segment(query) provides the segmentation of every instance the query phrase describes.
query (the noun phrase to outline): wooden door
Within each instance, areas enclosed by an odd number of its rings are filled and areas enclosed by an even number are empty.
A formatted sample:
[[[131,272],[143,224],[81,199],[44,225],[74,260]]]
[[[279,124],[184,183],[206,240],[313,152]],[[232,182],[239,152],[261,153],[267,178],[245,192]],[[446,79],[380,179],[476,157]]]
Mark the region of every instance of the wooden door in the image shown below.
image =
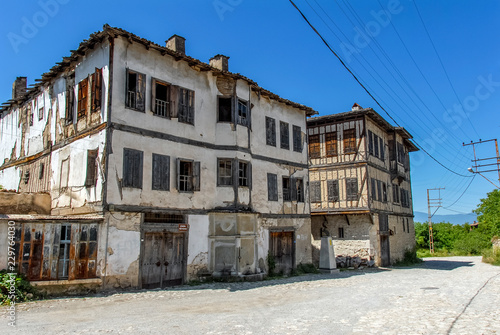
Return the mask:
[[[144,242],[144,249],[142,257],[141,272],[142,288],[162,288],[168,286],[179,285],[183,283],[184,263],[184,233],[165,233],[153,232],[151,233],[145,233]]]
[[[282,232],[270,232],[270,249],[271,255],[274,259],[275,263],[275,272],[278,273],[289,274],[293,270],[294,264],[294,233],[290,231],[286,231]]]
[[[142,281],[142,288],[155,288],[162,287],[162,269],[163,259],[164,233],[145,233],[144,242],[144,251],[142,257],[141,277]]]
[[[389,233],[388,214],[379,214],[379,227],[380,249],[380,259],[381,263],[380,266],[390,266],[390,250],[389,237]]]
[[[165,287],[166,286],[181,285],[183,281],[183,266],[184,244],[184,234],[180,233],[166,233],[165,254],[165,261],[163,262],[165,266],[163,283]]]

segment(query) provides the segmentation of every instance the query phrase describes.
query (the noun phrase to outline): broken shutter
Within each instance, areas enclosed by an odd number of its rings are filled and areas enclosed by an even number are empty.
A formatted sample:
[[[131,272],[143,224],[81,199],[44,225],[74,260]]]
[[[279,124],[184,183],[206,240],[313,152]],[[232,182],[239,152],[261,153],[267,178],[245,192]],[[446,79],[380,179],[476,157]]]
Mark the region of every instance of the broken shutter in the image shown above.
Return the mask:
[[[369,130],[368,133],[368,142],[369,154],[372,155],[374,154],[373,141],[373,135],[372,131]]]
[[[278,199],[278,191],[277,180],[277,176],[278,175],[269,173],[267,174],[268,194],[268,201],[277,201]]]
[[[321,186],[320,181],[313,181],[315,182],[310,182],[310,201],[313,202],[321,202]]]
[[[156,80],[157,79],[153,78],[151,80],[151,104],[150,108],[153,113],[156,114]]]
[[[90,187],[95,186],[97,179],[97,158],[98,150],[88,150],[87,161],[87,174],[86,179],[85,186]]]
[[[339,201],[339,189],[338,180],[329,180],[327,181],[328,195],[328,201],[334,202]]]
[[[137,73],[136,96],[136,108],[141,111],[145,111],[145,103],[146,83],[145,79],[146,79],[144,74]]]
[[[170,157],[163,155],[153,154],[152,183],[152,190],[160,190],[169,191],[170,172],[169,174],[170,166]]]
[[[193,165],[193,169],[192,186],[192,190],[195,191],[200,191],[200,175],[201,171],[200,166],[200,162],[194,162]]]
[[[170,117],[172,118],[176,118],[178,117],[179,95],[179,87],[174,85],[172,85],[170,91],[170,113],[171,113]]]

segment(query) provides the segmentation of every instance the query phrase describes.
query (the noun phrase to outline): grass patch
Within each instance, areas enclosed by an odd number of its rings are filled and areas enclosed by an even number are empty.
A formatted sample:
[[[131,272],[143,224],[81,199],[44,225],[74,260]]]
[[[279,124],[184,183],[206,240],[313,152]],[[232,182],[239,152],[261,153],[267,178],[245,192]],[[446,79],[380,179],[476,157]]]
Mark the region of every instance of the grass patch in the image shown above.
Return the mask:
[[[5,270],[0,270],[0,303],[3,305],[8,305],[12,302],[18,303],[21,302],[25,302],[40,299],[44,297],[42,293],[41,293],[33,286],[29,282],[23,274],[17,274],[17,273],[12,276]]]
[[[416,254],[417,258],[436,257],[442,257],[457,256],[455,253],[451,252],[446,249],[442,248],[444,249],[435,249],[435,253],[430,253],[430,249],[417,249]]]
[[[482,256],[482,262],[487,263],[498,266],[500,266],[500,248],[493,248],[491,249],[487,249],[483,251]]]

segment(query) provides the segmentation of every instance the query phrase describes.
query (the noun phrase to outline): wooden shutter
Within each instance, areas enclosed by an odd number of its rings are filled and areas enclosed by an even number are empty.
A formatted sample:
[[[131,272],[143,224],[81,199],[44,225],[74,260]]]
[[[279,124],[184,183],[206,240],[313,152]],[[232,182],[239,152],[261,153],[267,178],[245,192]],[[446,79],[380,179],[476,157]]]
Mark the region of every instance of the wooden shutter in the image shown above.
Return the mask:
[[[377,199],[377,197],[376,182],[374,178],[371,178],[371,188],[372,200],[376,201]]]
[[[95,111],[99,108],[101,107],[102,83],[102,70],[98,68],[95,68],[95,72],[92,74],[91,79],[92,80],[91,87],[91,111]]]
[[[280,121],[280,147],[283,149],[289,149],[289,127],[288,123]]]
[[[152,180],[152,190],[162,190],[167,191],[169,190],[170,174],[170,157],[163,155],[153,154]]]
[[[176,160],[176,178],[177,186],[177,190],[180,191],[180,163],[181,161],[178,157]]]
[[[130,151],[128,149],[124,149],[123,160],[123,177],[122,182],[124,187],[129,187],[132,183],[132,173],[131,169],[132,169],[130,162],[131,163]]]
[[[129,68],[126,68],[126,77],[125,94],[125,106],[128,107],[133,107],[135,106],[130,106],[129,103],[128,95],[130,84],[129,82],[130,72]]]
[[[380,140],[380,157],[383,161],[385,158],[384,143],[383,139],[381,137]]]
[[[145,105],[146,101],[145,97],[146,89],[146,79],[144,74],[138,73],[137,72],[136,97],[136,108],[141,111],[145,111]]]
[[[200,175],[201,171],[200,166],[200,162],[194,162],[193,165],[193,170],[192,187],[193,191],[200,191]]]
[[[266,144],[272,146],[276,146],[276,132],[275,119],[268,117],[266,117]]]
[[[374,137],[374,155],[377,157],[379,157],[379,139],[377,135],[372,136]]]
[[[235,185],[237,188],[239,185],[239,161],[238,159],[234,159],[232,162],[231,166],[232,172],[232,184],[230,185]]]
[[[170,89],[170,113],[171,113],[170,117],[173,118],[177,118],[178,116],[179,95],[179,87],[174,85],[172,85]]]
[[[267,174],[268,194],[268,201],[277,201],[278,199],[278,189],[277,180],[277,176],[278,175],[269,173]]]
[[[90,187],[95,186],[96,180],[97,182],[97,158],[98,150],[88,150],[87,159],[87,172],[85,186]]]
[[[368,144],[369,154],[372,155],[374,154],[373,141],[373,135],[372,131],[369,130],[368,133]]]
[[[379,180],[377,180],[377,197],[378,201],[383,201],[382,192],[382,182]]]
[[[327,181],[328,195],[328,201],[333,201],[331,202],[339,201],[339,190],[338,181],[336,180],[329,180]]]
[[[66,118],[67,122],[69,122],[73,121],[74,115],[74,95],[75,97],[74,90],[74,86],[69,86],[66,93]]]
[[[248,162],[247,165],[247,176],[248,186],[251,191],[252,188],[252,167],[251,162]]]
[[[290,180],[290,200],[293,201],[297,201],[297,191],[296,178],[292,177],[288,180]]]
[[[251,105],[250,101],[247,101],[247,113],[246,126],[251,129]]]
[[[313,202],[321,202],[321,185],[320,181],[313,181],[315,182],[310,182],[310,201]]]
[[[155,78],[151,78],[151,104],[150,109],[155,115],[156,113],[156,80]]]
[[[87,107],[88,87],[88,78],[84,78],[78,85],[78,120],[86,115]]]
[[[187,122],[190,124],[194,125],[195,109],[195,92],[191,90],[188,90],[187,112]]]

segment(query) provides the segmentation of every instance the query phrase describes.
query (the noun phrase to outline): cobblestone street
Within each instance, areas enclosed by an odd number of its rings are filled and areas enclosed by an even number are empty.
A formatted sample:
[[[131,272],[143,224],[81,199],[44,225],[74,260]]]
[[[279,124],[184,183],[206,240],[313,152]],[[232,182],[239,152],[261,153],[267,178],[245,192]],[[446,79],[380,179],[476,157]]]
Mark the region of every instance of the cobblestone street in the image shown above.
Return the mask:
[[[481,257],[451,257],[447,258],[427,258],[422,266],[410,268],[369,269],[345,271],[331,275],[311,275],[249,283],[214,283],[197,286],[184,286],[166,290],[143,291],[84,298],[64,298],[17,305],[17,327],[8,327],[4,308],[0,328],[0,334],[82,334],[105,333],[132,334],[500,334],[500,268],[481,263]]]

